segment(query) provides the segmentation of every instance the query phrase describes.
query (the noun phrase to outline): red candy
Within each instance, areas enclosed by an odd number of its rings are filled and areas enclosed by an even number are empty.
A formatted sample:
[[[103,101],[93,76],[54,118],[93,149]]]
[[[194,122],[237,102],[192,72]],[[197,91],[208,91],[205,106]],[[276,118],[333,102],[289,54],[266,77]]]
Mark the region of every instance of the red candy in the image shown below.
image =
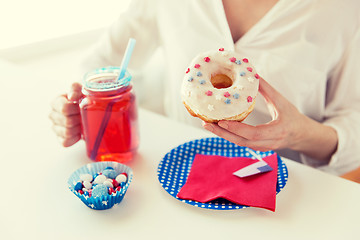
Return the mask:
[[[115,190],[113,188],[109,188],[108,192],[110,196],[112,193],[115,193]]]
[[[247,69],[250,73],[251,72],[254,70],[250,67],[247,67]]]
[[[256,79],[259,79],[259,75],[257,74],[254,75]]]
[[[219,51],[224,51],[224,48],[219,48]]]
[[[224,97],[229,97],[230,95],[230,93],[229,92],[225,92],[224,95]]]
[[[114,187],[115,188],[119,186],[119,184],[114,178],[112,182],[112,183]]]
[[[194,68],[199,68],[200,66],[200,64],[196,64],[195,63]]]
[[[187,68],[186,73],[189,73],[190,72],[190,68]]]
[[[204,93],[208,96],[212,96],[213,92],[212,94],[212,91],[208,91]]]
[[[83,190],[78,190],[78,191],[81,195],[84,194]]]
[[[205,57],[204,60],[205,62],[209,62],[210,60],[210,58],[209,57]]]
[[[252,100],[253,100],[251,96],[248,96],[247,98],[247,102],[252,102]]]
[[[119,185],[116,189],[116,191],[120,191],[121,189],[121,187]]]
[[[249,62],[247,58],[245,58],[244,57],[243,62],[248,63]]]
[[[235,62],[236,60],[236,58],[235,57],[231,57],[229,60],[232,62]]]

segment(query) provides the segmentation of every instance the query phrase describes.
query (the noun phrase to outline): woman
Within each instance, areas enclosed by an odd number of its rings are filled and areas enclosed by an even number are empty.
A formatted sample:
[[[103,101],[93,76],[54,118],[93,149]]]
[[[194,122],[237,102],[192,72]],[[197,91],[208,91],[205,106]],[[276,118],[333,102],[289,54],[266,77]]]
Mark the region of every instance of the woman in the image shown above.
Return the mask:
[[[204,128],[237,144],[260,150],[272,149],[289,158],[334,174],[340,175],[352,170],[360,165],[360,141],[358,137],[360,133],[360,72],[357,66],[357,58],[360,54],[360,3],[355,0],[338,1],[334,0],[262,0],[162,1],[142,1],[138,0],[133,2],[129,10],[114,23],[86,61],[84,72],[97,67],[120,64],[129,36],[134,38],[138,41],[131,60],[131,69],[140,69],[159,46],[164,50],[165,65],[161,67],[167,75],[164,79],[163,99],[166,115],[174,119],[191,124],[200,126],[201,122],[188,114],[181,102],[179,90],[186,66],[194,56],[201,52],[222,47],[236,51],[250,59],[262,77],[259,91],[263,97],[258,99],[254,110],[245,123],[222,121],[217,124],[204,123]],[[80,125],[78,107],[71,102],[81,97],[81,85],[75,83],[69,96],[62,95],[54,101],[51,117],[54,123],[54,131],[62,137],[64,146],[70,146],[80,139]]]

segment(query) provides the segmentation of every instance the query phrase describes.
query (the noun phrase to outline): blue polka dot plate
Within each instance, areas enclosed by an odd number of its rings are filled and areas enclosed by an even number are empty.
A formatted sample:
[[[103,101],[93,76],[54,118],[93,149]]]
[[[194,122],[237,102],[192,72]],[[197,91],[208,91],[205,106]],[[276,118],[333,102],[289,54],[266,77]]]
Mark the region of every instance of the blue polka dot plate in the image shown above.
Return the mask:
[[[185,183],[190,172],[194,158],[196,154],[211,155],[216,155],[228,157],[253,157],[246,147],[238,146],[224,139],[216,137],[211,138],[206,138],[190,141],[178,146],[167,153],[159,163],[157,171],[158,179],[162,187],[173,197],[180,201],[198,207],[207,209],[222,210],[232,210],[245,208],[249,206],[235,204],[225,199],[217,199],[206,203],[202,203],[191,200],[184,200],[177,197],[177,194]],[[276,188],[276,193],[279,193],[286,185],[288,177],[288,171],[286,165],[278,155],[277,183]],[[269,151],[265,152],[255,151],[261,158],[274,154],[274,151]]]

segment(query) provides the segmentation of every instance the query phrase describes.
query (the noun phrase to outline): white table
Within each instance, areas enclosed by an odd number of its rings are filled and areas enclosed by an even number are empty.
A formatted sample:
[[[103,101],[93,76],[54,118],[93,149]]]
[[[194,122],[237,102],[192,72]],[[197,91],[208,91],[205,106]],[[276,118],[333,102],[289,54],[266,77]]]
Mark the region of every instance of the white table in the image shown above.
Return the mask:
[[[164,155],[173,148],[187,141],[213,135],[203,130],[190,127],[144,110],[139,110],[141,142],[137,157],[129,165],[134,170],[134,179],[122,203],[114,208],[106,211],[96,211],[88,208],[67,189],[67,179],[74,170],[90,162],[86,156],[83,141],[68,149],[60,147],[51,129],[51,124],[47,117],[50,110],[50,102],[57,87],[49,78],[25,69],[18,68],[0,61],[0,80],[2,88],[0,96],[1,109],[0,132],[1,156],[0,239],[359,239],[360,195],[360,185],[284,159],[289,171],[289,178],[285,187],[277,196],[276,212],[254,208],[223,211],[202,209],[180,202],[169,195],[160,185],[157,178],[157,165]]]

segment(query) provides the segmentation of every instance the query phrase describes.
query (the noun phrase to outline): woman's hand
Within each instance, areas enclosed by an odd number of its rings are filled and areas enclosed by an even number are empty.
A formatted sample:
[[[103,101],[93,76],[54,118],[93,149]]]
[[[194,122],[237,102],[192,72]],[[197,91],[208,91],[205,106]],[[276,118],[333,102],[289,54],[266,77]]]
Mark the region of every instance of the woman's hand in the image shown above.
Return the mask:
[[[292,104],[263,79],[260,78],[259,92],[263,95],[268,105],[271,115],[272,113],[273,120],[265,124],[254,126],[235,121],[219,121],[218,124],[203,123],[204,128],[223,138],[240,146],[245,146],[257,150],[264,151],[288,148],[297,151],[301,152],[315,159],[326,161],[330,159],[331,155],[336,151],[337,143],[337,135],[334,129],[317,122],[300,113]]]
[[[66,95],[61,95],[54,99],[51,105],[52,110],[49,116],[53,123],[53,130],[58,137],[59,137],[60,141],[64,147],[68,147],[73,145],[81,139],[81,121],[80,112],[78,104],[79,99],[82,97],[81,88],[82,88],[81,84],[77,83],[73,83],[70,92]]]

